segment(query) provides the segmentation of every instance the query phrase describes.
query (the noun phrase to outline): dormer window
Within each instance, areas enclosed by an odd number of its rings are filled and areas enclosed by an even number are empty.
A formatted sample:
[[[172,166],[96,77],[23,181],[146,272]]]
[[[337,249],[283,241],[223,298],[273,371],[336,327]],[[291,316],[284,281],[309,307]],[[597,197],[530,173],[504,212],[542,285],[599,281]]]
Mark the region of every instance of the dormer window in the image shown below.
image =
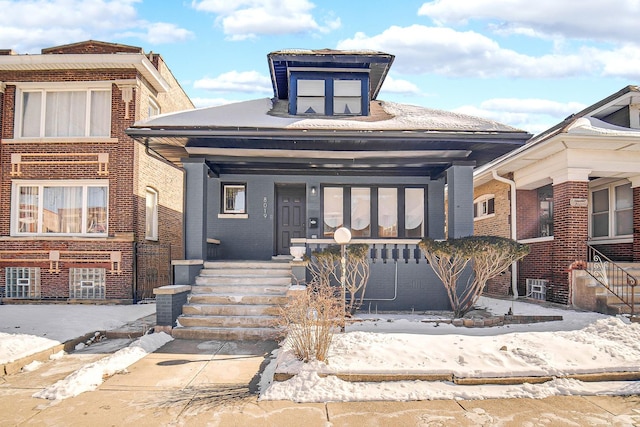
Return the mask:
[[[325,115],[325,80],[297,80],[297,110],[298,114]]]
[[[368,115],[368,75],[364,73],[337,73],[326,72],[322,73],[292,73],[290,77],[290,98],[289,112],[293,115],[338,116],[357,116]]]
[[[361,87],[363,83],[359,80],[333,80],[334,90],[333,107],[334,115],[360,115],[362,110],[362,92]]]

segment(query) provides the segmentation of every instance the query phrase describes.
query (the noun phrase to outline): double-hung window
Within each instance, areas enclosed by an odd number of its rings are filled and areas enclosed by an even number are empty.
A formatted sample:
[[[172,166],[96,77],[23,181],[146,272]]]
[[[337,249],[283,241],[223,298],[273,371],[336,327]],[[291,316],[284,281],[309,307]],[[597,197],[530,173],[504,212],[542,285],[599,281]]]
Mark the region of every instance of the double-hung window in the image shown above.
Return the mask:
[[[302,80],[297,80],[297,110],[298,114],[313,115],[325,115],[325,80],[300,79]]]
[[[25,138],[56,137],[110,137],[111,113],[111,88],[62,90],[58,89],[38,89],[24,88],[20,91],[19,100],[18,129],[20,137]]]
[[[594,188],[591,192],[591,225],[590,229],[592,238],[614,238],[624,236],[631,236],[633,233],[633,191],[630,183],[615,183],[600,187]]]
[[[104,180],[50,181],[37,181],[15,180],[12,186],[12,235],[107,235],[108,191],[108,181]]]

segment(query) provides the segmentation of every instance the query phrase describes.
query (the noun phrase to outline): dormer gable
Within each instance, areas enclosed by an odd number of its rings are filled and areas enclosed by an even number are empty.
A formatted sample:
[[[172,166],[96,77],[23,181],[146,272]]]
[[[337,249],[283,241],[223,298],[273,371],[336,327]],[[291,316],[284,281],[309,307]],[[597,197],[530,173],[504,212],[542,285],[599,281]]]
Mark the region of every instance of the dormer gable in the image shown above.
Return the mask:
[[[384,53],[372,51],[343,51],[324,49],[322,50],[287,50],[271,52],[268,57],[275,99],[288,100],[288,114],[300,116],[368,116],[370,102],[376,98],[395,56]]]

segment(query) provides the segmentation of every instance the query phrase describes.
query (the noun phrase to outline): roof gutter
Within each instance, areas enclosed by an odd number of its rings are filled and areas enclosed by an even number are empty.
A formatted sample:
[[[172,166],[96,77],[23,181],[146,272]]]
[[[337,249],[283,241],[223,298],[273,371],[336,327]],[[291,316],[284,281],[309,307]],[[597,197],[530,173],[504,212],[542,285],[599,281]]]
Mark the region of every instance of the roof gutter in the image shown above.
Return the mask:
[[[490,170],[494,179],[498,181],[509,185],[511,190],[510,211],[511,222],[510,226],[511,232],[511,239],[517,242],[517,227],[516,229],[517,220],[516,215],[517,211],[516,200],[516,187],[515,182],[499,175],[495,169]],[[518,299],[518,291],[517,287],[518,279],[518,275],[517,260],[511,264],[512,273],[511,276],[511,285],[514,299]]]

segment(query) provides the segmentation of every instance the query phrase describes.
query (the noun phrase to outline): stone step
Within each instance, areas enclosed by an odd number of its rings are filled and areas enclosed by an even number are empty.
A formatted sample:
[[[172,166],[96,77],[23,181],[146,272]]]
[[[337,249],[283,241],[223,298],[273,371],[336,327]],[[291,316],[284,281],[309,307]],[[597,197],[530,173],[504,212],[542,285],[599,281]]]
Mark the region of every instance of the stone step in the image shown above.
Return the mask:
[[[223,316],[258,316],[263,315],[276,316],[281,312],[277,305],[260,305],[256,304],[250,305],[230,304],[232,305],[218,304],[195,304],[191,301],[188,305],[184,305],[182,312],[184,316],[200,315]]]
[[[257,315],[237,316],[192,315],[179,317],[179,324],[183,327],[213,327],[236,328],[263,328],[276,326],[278,318],[274,316]]]
[[[283,277],[257,276],[248,277],[244,276],[221,276],[217,275],[215,276],[200,276],[196,277],[196,285],[259,285],[291,285],[291,276]]]
[[[217,295],[215,294],[192,294],[190,298],[190,304],[235,304],[242,305],[246,304],[269,305],[283,305],[287,303],[288,299],[286,295],[254,295],[232,294]]]
[[[265,328],[225,328],[203,327],[177,327],[172,330],[172,335],[174,338],[187,339],[212,340],[274,340],[280,336],[280,332],[276,329],[271,327]]]
[[[249,269],[254,270],[258,269],[271,270],[286,270],[290,271],[291,267],[289,262],[259,261],[206,261],[204,264],[204,269]]]
[[[206,277],[212,276],[223,277],[270,277],[291,278],[291,269],[266,269],[244,268],[235,268],[233,269],[202,269],[199,274],[199,276]]]
[[[289,284],[285,285],[196,285],[191,288],[192,295],[200,294],[223,295],[271,295],[278,296],[285,295],[289,288]]]

